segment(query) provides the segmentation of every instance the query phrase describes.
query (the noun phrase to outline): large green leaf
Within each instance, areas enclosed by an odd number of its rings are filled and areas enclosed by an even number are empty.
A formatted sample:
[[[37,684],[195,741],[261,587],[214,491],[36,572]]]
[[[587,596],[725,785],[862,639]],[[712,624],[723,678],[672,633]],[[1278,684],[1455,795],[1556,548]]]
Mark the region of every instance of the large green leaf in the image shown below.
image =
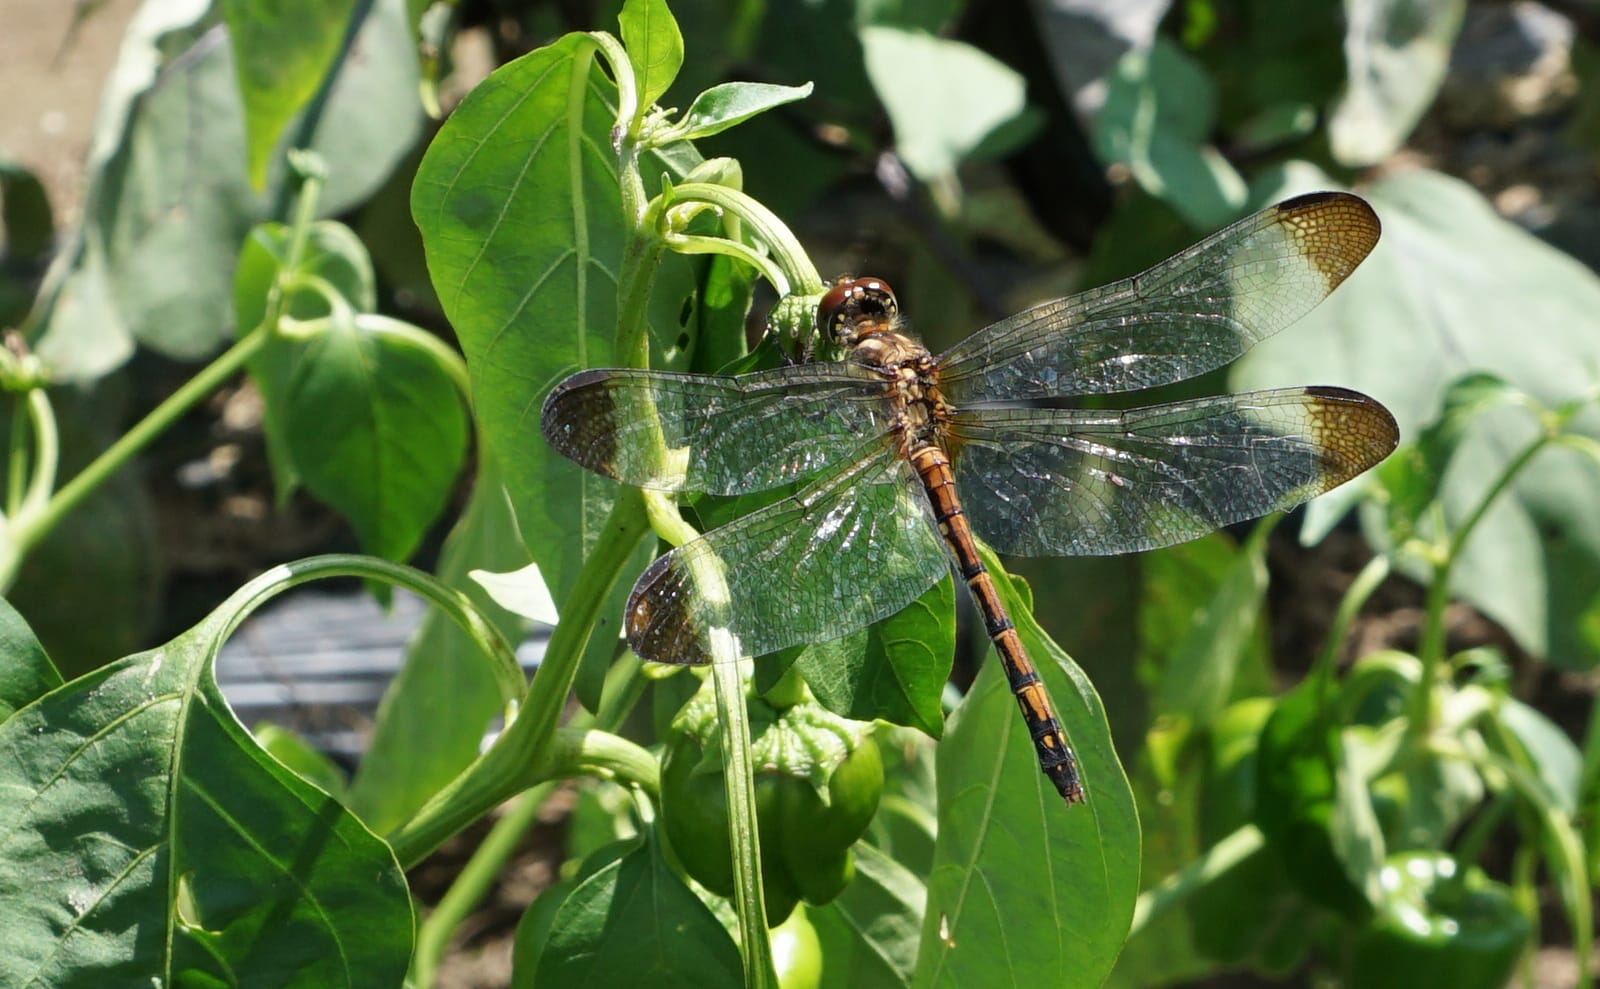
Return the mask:
[[[284,502],[300,481],[286,420],[290,411],[289,384],[303,344],[275,333],[250,361],[249,371],[263,398],[263,424],[279,502]],[[376,307],[375,276],[364,245],[351,229],[332,220],[314,223],[306,233],[299,272],[317,277],[331,286],[348,305],[362,313]],[[264,224],[251,231],[241,250],[234,275],[234,320],[240,335],[256,330],[266,315],[269,298],[288,258],[290,233],[283,224]],[[329,315],[329,300],[308,288],[290,293],[283,306],[283,315],[304,321]]]
[[[939,827],[915,982],[917,986],[1027,984],[1046,973],[1071,973],[1072,982],[1092,986],[1104,980],[1126,937],[1138,886],[1139,828],[1128,783],[1115,756],[1099,699],[1072,661],[1042,633],[992,555],[984,553],[1024,645],[1045,681],[1078,758],[1088,794],[1085,806],[1067,806],[1040,771],[1029,736],[996,664],[984,668],[938,749]]]
[[[229,710],[213,676],[214,653],[238,616],[236,606],[224,606],[187,633],[157,649],[123,659],[54,690],[0,724],[0,786],[9,796],[0,806],[0,931],[0,984],[99,987],[114,985],[236,985],[244,972],[251,984],[313,987],[395,986],[403,979],[414,919],[401,872],[390,850],[333,799],[267,757]]]
[[[344,43],[356,0],[222,0],[223,15],[228,28],[244,111],[250,180],[256,188],[263,188],[276,145],[287,124],[318,90]]]
[[[466,412],[456,386],[432,350],[405,335],[381,331],[364,316],[341,319],[336,316],[302,349],[289,380],[284,426],[297,472],[313,494],[339,511],[351,525],[366,551],[398,562],[407,559],[444,506],[465,454],[467,437]]]
[[[555,455],[539,438],[538,412],[544,393],[572,370],[611,363],[618,273],[628,228],[622,209],[610,134],[616,90],[595,64],[593,42],[584,35],[570,35],[502,67],[472,91],[435,138],[419,168],[411,202],[435,287],[467,357],[479,432],[503,470],[521,536],[562,605],[615,497],[616,486]],[[684,358],[677,318],[693,291],[685,266],[662,266],[650,314],[679,361]],[[652,160],[643,170],[659,177],[663,164]]]
[[[689,989],[735,989],[743,984],[740,958],[725,928],[670,869],[654,841],[647,841],[583,880],[559,907],[540,952],[535,981],[540,985],[644,986]]]
[[[823,949],[823,985],[868,989],[899,989],[909,984],[915,965],[926,891],[919,878],[898,860],[863,842],[854,848],[855,876],[840,896],[823,907],[807,911]]]
[[[1143,190],[1174,208],[1195,228],[1212,229],[1234,218],[1243,208],[1247,191],[1243,179],[1209,141],[1216,115],[1216,98],[1213,83],[1203,70],[1175,44],[1159,37],[1149,52],[1134,50],[1125,55],[1110,78],[1105,101],[1094,121],[1095,152],[1105,164],[1123,164]]]
[[[1347,86],[1328,120],[1330,150],[1340,163],[1351,166],[1376,165],[1400,147],[1431,103],[1445,77],[1451,50],[1465,14],[1466,0],[1345,0],[1346,28],[1344,51],[1348,72]]]
[[[90,148],[83,224],[51,269],[49,307],[34,345],[59,377],[76,381],[96,377],[124,362],[138,343],[180,360],[200,359],[229,339],[233,264],[245,233],[271,210],[282,209],[283,167],[274,166],[266,195],[253,191],[248,177],[245,126],[231,50],[222,31],[212,27],[208,0],[146,2],[130,26],[104,96]],[[416,60],[403,0],[376,0],[353,40],[363,57],[344,60],[315,121],[301,119],[292,144],[314,148],[327,163],[329,179],[320,202],[324,214],[345,210],[372,193],[414,142],[420,127]]]
[[[859,31],[867,73],[894,126],[897,151],[912,174],[927,182],[949,174],[999,128],[1021,115],[1025,107],[1024,82],[1018,73],[973,46],[920,31],[887,26],[866,26]]]
[[[9,718],[15,711],[62,684],[63,680],[26,622],[6,600],[0,599],[0,679],[0,723]]]
[[[916,728],[936,738],[942,734],[944,721],[941,705],[944,686],[950,675],[955,643],[953,580],[945,578],[901,611],[849,636],[806,647],[794,662],[821,703],[839,715],[857,720],[879,719]]]
[[[1364,191],[1384,223],[1384,236],[1368,261],[1327,301],[1293,327],[1256,347],[1234,367],[1231,382],[1240,389],[1292,383],[1350,386],[1372,394],[1393,412],[1405,437],[1436,418],[1448,384],[1473,372],[1489,371],[1552,407],[1593,389],[1600,366],[1600,279],[1580,264],[1501,219],[1478,193],[1456,180],[1424,170],[1388,175]],[[1599,644],[1580,636],[1579,620],[1600,596],[1600,468],[1575,454],[1553,451],[1537,459],[1477,528],[1453,576],[1453,590],[1503,624],[1523,647],[1565,666],[1590,666],[1600,658]],[[1461,521],[1536,428],[1528,416],[1514,409],[1497,409],[1467,427],[1440,491],[1447,521]],[[1572,424],[1581,433],[1600,438],[1600,415],[1590,410]]]

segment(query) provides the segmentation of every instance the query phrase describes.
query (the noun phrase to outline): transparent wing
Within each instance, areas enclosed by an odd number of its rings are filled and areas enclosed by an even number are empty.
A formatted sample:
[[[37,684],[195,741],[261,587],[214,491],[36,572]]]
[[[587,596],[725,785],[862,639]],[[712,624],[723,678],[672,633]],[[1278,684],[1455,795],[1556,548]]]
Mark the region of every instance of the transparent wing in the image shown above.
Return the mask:
[[[656,560],[637,581],[626,609],[628,642],[640,657],[656,662],[699,664],[709,662],[712,629],[725,628],[738,638],[737,651],[754,657],[800,643],[835,639],[901,609],[948,572],[949,564],[922,491],[909,465],[885,445],[859,462],[852,462],[792,496],[710,532]]]
[[[577,373],[553,388],[540,413],[543,436],[554,449],[588,469],[630,485],[668,491],[696,491],[728,496],[773,488],[837,464],[860,447],[863,440],[886,433],[890,419],[883,380],[857,366],[842,363],[794,366],[738,376],[691,375],[641,370],[593,370]]]
[[[1295,388],[1243,393],[1122,411],[1029,409],[976,411],[956,415],[953,426],[957,486],[974,530],[999,551],[1020,555],[1102,555],[1149,549],[1195,538],[1229,524],[1297,505],[1369,469],[1395,448],[1399,436],[1393,419],[1382,405],[1360,393],[1334,388]]]
[[[1133,278],[1034,307],[978,332],[942,355],[940,380],[946,396],[956,405],[1137,390],[1185,379],[1226,364],[1263,339],[1293,323],[1325,298],[1368,254],[1379,237],[1379,221],[1365,201],[1344,193],[1322,193],[1291,199],[1246,218]]]

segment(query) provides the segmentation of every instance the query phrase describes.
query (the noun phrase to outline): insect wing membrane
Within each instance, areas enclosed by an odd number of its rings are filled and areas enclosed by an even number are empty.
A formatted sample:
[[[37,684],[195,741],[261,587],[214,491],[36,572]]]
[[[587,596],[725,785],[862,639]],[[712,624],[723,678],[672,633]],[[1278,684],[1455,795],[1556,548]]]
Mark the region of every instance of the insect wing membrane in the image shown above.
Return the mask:
[[[1227,395],[1123,411],[1034,409],[982,410],[956,415],[953,427],[960,446],[955,475],[974,529],[998,551],[1020,555],[1103,555],[1150,549],[1196,538],[1230,524],[1298,505],[1370,468],[1394,449],[1399,438],[1394,419],[1382,405],[1360,393],[1334,388],[1293,388]]]
[[[755,657],[804,642],[826,641],[849,633],[903,608],[949,571],[943,544],[930,520],[927,502],[909,467],[881,442],[794,495],[712,531],[658,559],[637,581],[625,612],[629,644],[643,660],[699,665],[711,661],[711,638],[719,628],[733,634],[739,653]]]
[[[1251,215],[1133,278],[1034,307],[976,333],[941,356],[941,385],[955,405],[1120,392],[1152,387],[1196,376],[1232,361],[1256,343],[1300,319],[1340,284],[1376,245],[1381,226],[1365,201],[1345,193],[1319,193],[1291,199]]]
[[[858,450],[863,439],[883,435],[890,426],[882,381],[849,364],[816,364],[734,376],[695,375],[623,369],[582,371],[559,384],[547,397],[540,417],[543,436],[554,449],[590,470],[634,486],[667,491],[692,491],[728,496],[774,488],[838,464]]]

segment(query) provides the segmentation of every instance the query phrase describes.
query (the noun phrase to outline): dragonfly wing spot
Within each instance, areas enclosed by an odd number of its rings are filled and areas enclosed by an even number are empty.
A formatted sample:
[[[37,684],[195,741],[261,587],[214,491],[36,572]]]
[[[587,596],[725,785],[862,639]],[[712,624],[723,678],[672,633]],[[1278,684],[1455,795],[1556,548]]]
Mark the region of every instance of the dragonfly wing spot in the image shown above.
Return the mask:
[[[644,572],[636,583],[625,607],[625,627],[628,644],[640,658],[647,661],[683,665],[703,665],[711,661],[704,639],[688,606],[690,589],[686,574],[676,566],[678,554],[670,553],[659,558]]]

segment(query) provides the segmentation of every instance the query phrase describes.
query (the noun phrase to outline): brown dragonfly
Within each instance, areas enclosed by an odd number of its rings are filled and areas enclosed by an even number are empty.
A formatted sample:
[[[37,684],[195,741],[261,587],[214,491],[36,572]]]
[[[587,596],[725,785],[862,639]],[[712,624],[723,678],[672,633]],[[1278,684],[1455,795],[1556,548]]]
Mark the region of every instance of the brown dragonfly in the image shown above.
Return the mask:
[[[1296,387],[1217,396],[1119,411],[1041,407],[1039,401],[1151,388],[1214,370],[1301,317],[1341,283],[1375,246],[1381,227],[1369,205],[1351,194],[1323,193],[1293,198],[1248,217],[1135,277],[1028,309],[981,330],[937,357],[903,331],[893,293],[879,278],[841,278],[820,299],[816,326],[847,354],[846,359],[730,376],[624,369],[583,371],[558,384],[542,407],[542,433],[553,448],[592,471],[641,488],[733,496],[810,480],[796,492],[657,558],[638,580],[625,610],[627,639],[641,659],[674,664],[706,664],[719,629],[739,654],[755,656],[848,634],[906,606],[954,568],[971,590],[1025,719],[1044,773],[1068,802],[1083,800],[1084,789],[1071,748],[974,545],[974,533],[999,552],[1024,556],[1115,554],[1169,545],[1311,499],[1363,472],[1395,449],[1399,433],[1390,412],[1366,395],[1336,387]]]

